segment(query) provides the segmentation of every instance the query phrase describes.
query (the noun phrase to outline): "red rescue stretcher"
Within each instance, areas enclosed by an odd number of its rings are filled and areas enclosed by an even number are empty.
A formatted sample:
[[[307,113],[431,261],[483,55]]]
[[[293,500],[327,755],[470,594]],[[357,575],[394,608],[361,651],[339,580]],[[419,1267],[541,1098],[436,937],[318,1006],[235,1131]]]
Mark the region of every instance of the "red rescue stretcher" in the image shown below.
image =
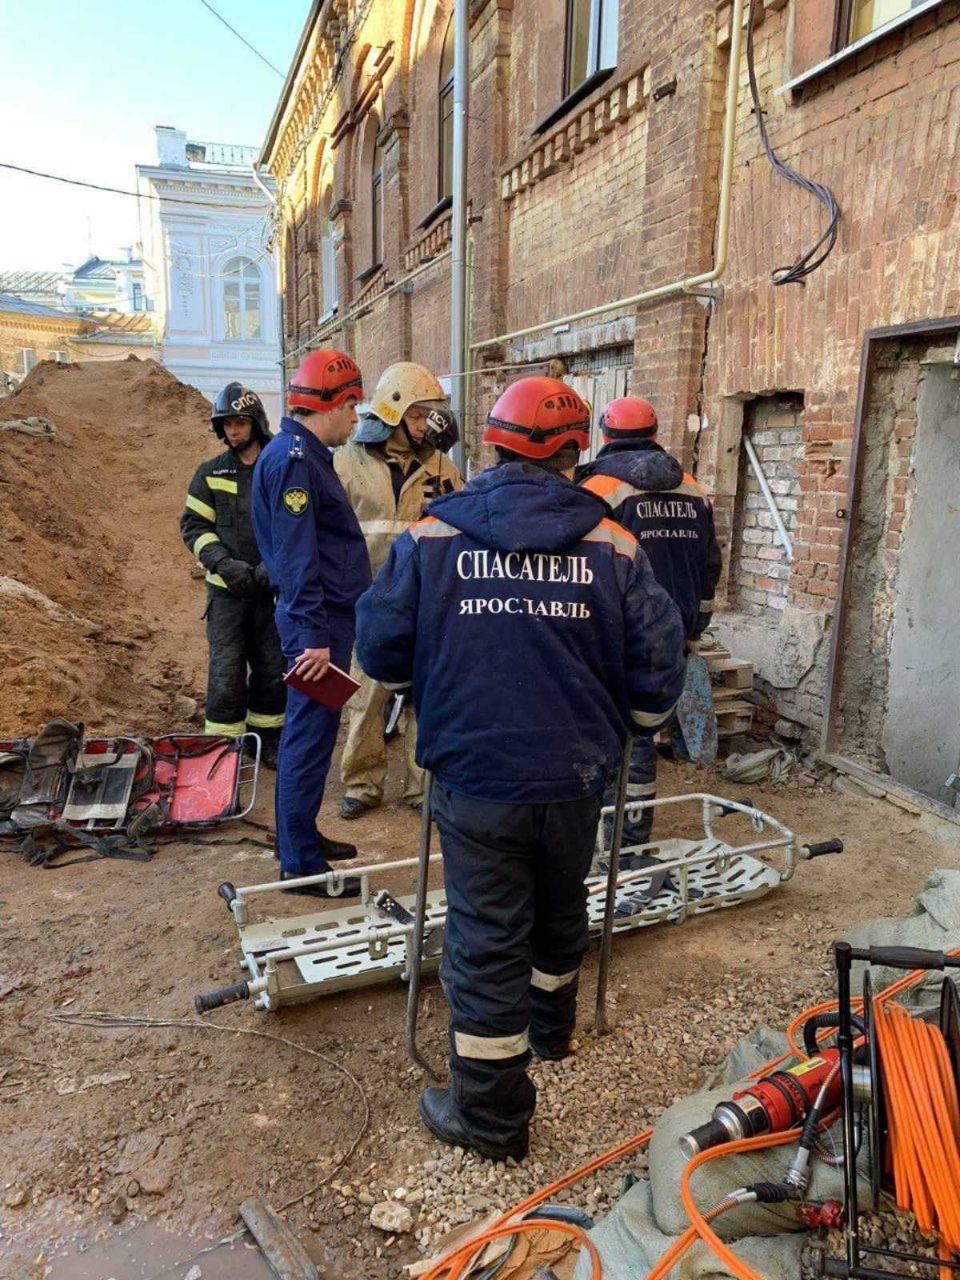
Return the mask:
[[[147,842],[205,828],[245,816],[253,806],[259,773],[260,739],[254,732],[233,737],[172,733],[153,738],[127,736],[86,738],[83,727],[58,718],[46,726],[36,738],[0,740],[0,843],[11,843],[34,864],[52,867],[109,855],[146,861],[154,853]],[[91,851],[83,858],[67,857],[69,851],[84,847]]]

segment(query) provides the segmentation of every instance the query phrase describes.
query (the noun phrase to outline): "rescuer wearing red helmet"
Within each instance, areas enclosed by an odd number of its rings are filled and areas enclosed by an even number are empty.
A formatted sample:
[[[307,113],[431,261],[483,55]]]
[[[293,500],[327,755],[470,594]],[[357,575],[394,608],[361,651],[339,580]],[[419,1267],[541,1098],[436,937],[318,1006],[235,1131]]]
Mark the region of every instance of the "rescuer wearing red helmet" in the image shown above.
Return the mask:
[[[305,355],[287,387],[290,416],[282,418],[279,433],[258,458],[254,480],[253,520],[257,539],[272,585],[278,593],[276,621],[286,665],[308,680],[320,679],[330,664],[349,669],[354,637],[356,600],[372,581],[369,559],[360,526],[334,469],[331,448],[345,443],[357,421],[356,405],[363,395],[361,372],[350,355],[325,348]],[[276,788],[277,854],[284,880],[329,871],[329,861],[356,857],[356,846],[324,837],[316,827],[340,717],[292,687],[288,691],[286,720],[280,744]],[[324,885],[309,885],[287,891],[326,897],[331,894]],[[359,895],[359,877],[346,877],[341,892],[345,896]]]
[[[645,399],[627,396],[612,400],[601,414],[599,424],[604,443],[596,459],[577,472],[578,483],[607,503],[612,516],[635,536],[646,553],[657,581],[670,595],[680,611],[688,643],[697,640],[710,621],[715,587],[723,564],[715,533],[712,506],[692,476],[656,442],[658,423],[655,407]],[[652,737],[634,741],[628,787],[628,799],[653,799],[656,795],[656,752]],[[645,808],[637,818],[626,817],[623,839],[624,849],[650,841],[654,810]],[[642,864],[643,854],[622,852],[621,863],[627,869]]]
[[[578,975],[588,936],[584,880],[591,862],[603,793],[631,731],[651,733],[670,716],[682,684],[682,627],[676,608],[656,581],[634,537],[607,518],[603,502],[572,483],[573,470],[589,436],[589,408],[573,389],[554,378],[528,377],[509,386],[491,410],[483,436],[499,460],[457,492],[436,499],[425,518],[397,537],[373,585],[358,603],[357,655],[365,671],[390,686],[411,687],[418,718],[418,764],[434,773],[432,804],[442,843],[447,909],[442,977],[451,1012],[450,1088],[426,1088],[419,1103],[422,1120],[436,1137],[495,1159],[525,1156],[536,1091],[525,1070],[532,1052],[553,1060],[567,1055],[575,1022]]]

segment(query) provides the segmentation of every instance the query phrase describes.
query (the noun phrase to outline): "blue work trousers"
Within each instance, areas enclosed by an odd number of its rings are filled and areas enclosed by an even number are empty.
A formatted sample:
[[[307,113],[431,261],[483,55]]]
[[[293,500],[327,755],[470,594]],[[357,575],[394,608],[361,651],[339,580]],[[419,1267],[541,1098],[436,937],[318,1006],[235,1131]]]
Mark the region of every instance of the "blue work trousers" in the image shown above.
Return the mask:
[[[316,874],[330,869],[320,850],[317,822],[341,717],[341,712],[333,712],[293,688],[288,688],[285,722],[279,748],[275,793],[277,848],[282,872],[302,876]],[[329,614],[331,662],[345,670],[349,670],[355,635],[355,622],[352,614],[346,615]],[[284,644],[284,654],[287,670],[300,655]]]

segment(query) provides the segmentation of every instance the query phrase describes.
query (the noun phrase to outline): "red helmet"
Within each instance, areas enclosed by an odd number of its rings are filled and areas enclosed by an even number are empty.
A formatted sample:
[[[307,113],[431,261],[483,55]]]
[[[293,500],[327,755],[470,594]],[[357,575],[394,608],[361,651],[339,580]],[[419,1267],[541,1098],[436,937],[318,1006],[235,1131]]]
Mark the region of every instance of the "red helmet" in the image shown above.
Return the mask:
[[[308,353],[303,357],[288,386],[288,406],[323,412],[339,407],[350,395],[359,400],[363,398],[362,376],[359,367],[349,355],[333,349],[320,349]]]
[[[656,434],[658,423],[656,412],[652,404],[645,399],[627,396],[615,399],[609,403],[600,415],[599,426],[604,438],[609,441],[651,438]]]
[[[590,408],[575,390],[558,379],[542,376],[529,376],[514,382],[500,396],[489,414],[483,436],[483,442],[501,447],[525,457],[540,459],[551,456],[567,445],[575,443],[581,451],[587,448],[589,442]]]

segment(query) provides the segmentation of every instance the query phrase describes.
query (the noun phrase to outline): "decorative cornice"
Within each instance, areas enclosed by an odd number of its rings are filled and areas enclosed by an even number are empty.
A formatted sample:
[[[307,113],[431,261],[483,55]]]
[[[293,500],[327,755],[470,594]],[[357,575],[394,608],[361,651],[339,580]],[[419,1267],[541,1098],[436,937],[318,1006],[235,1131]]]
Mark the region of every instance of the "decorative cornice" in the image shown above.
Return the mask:
[[[573,156],[594,145],[605,135],[645,108],[649,93],[647,70],[641,69],[625,77],[580,108],[575,108],[570,117],[545,136],[536,140],[523,156],[513,161],[503,172],[501,178],[501,197],[506,201],[570,164]]]
[[[434,258],[450,246],[452,239],[452,213],[448,212],[437,219],[421,237],[407,248],[403,255],[403,267],[405,271],[410,271],[425,262]]]
[[[300,157],[316,135],[346,65],[346,57],[371,6],[373,0],[328,0],[322,6],[315,25],[315,36],[305,57],[305,65],[292,90],[292,106],[273,143],[266,145],[270,170],[281,184],[286,181]]]
[[[364,285],[358,294],[354,305],[353,310],[373,302],[378,297],[388,288],[390,283],[388,279],[386,269],[381,267]]]

